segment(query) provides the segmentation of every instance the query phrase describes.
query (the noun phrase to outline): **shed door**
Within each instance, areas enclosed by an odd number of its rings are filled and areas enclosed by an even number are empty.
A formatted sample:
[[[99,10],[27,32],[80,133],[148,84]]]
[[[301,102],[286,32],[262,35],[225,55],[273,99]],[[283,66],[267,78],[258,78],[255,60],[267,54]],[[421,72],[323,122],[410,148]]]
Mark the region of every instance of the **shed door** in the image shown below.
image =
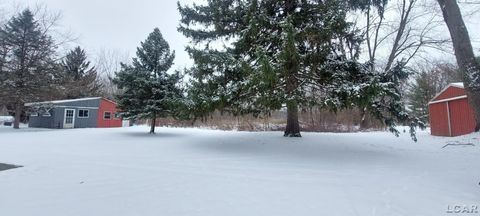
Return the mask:
[[[74,128],[75,114],[75,110],[73,109],[65,109],[64,122],[63,128]]]

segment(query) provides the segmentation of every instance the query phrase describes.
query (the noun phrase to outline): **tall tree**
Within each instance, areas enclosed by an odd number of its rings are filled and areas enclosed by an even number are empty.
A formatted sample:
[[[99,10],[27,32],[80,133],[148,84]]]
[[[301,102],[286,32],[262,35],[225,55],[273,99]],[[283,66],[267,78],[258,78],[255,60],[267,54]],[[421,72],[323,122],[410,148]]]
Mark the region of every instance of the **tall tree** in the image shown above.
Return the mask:
[[[469,102],[473,108],[476,120],[476,131],[480,131],[480,64],[476,61],[473,50],[468,31],[463,19],[461,12],[456,0],[438,0],[438,2],[442,11],[445,22],[449,30],[453,43],[456,59],[459,67],[462,73],[466,91],[469,99]]]
[[[136,58],[133,58],[133,65],[122,64],[122,69],[116,75],[114,82],[118,87],[120,93],[116,97],[119,107],[122,111],[122,116],[135,119],[151,119],[151,125],[150,133],[155,133],[156,119],[160,117],[175,116],[178,106],[181,102],[182,96],[182,89],[178,87],[181,81],[181,77],[178,72],[171,74],[167,73],[171,67],[175,57],[175,53],[170,51],[169,45],[163,37],[159,29],[155,28],[153,32],[148,37],[137,49]]]
[[[423,70],[416,74],[412,83],[410,83],[409,88],[408,98],[410,106],[411,112],[423,121],[427,123],[429,118],[428,104],[432,99],[438,92],[437,88],[438,84],[435,75],[432,71],[427,71]]]
[[[339,45],[335,40],[348,37],[350,28],[345,18],[346,14],[345,5],[338,1],[331,1],[323,2],[288,0],[284,1],[239,0],[217,1],[208,1],[207,5],[178,6],[182,17],[179,30],[197,44],[204,43],[203,47],[190,46],[188,49],[196,64],[191,76],[196,80],[194,85],[214,94],[209,95],[208,103],[215,104],[209,108],[220,109],[238,114],[252,113],[256,115],[269,115],[271,111],[281,109],[284,105],[287,109],[287,124],[284,135],[291,137],[300,137],[300,127],[298,119],[299,105],[310,99],[305,91],[310,83],[307,77],[332,54],[334,47]],[[212,48],[211,43],[216,41],[229,41],[233,47],[217,48]],[[197,23],[204,27],[198,30]]]
[[[371,70],[375,70],[379,72],[385,72],[391,69],[397,61],[402,61],[407,65],[413,60],[421,56],[428,49],[444,49],[445,45],[449,40],[438,36],[439,27],[443,25],[443,21],[437,14],[432,12],[430,5],[424,5],[425,1],[417,0],[378,0],[378,4],[371,4],[366,6],[359,14],[362,18],[357,20],[357,25],[363,26],[365,37],[364,45],[370,62]],[[364,107],[362,110],[362,121],[360,125],[362,129],[367,129],[367,111]]]
[[[366,70],[364,65],[357,63],[361,40],[360,34],[347,20],[346,16],[352,6],[363,8],[372,1],[354,1],[257,0],[209,0],[205,5],[178,6],[182,17],[179,31],[192,40],[193,44],[187,48],[195,63],[189,74],[192,78],[190,90],[195,115],[203,115],[218,109],[240,115],[250,113],[257,115],[269,115],[271,111],[287,108],[287,123],[284,136],[293,137],[301,137],[298,111],[314,104],[334,110],[351,107],[352,105],[363,106],[371,105],[373,115],[384,120],[388,126],[393,126],[398,119],[407,120],[409,116],[401,115],[401,105],[398,101],[401,92],[394,86],[400,79],[404,79],[406,74],[402,70],[404,64],[395,64],[386,74],[379,74]],[[381,5],[380,1],[374,1],[376,5]]]
[[[55,46],[53,40],[49,34],[49,31],[43,28],[35,18],[31,11],[27,9],[10,19],[0,32],[0,40],[2,44],[4,58],[0,72],[1,81],[0,86],[0,98],[8,103],[15,110],[15,117],[14,128],[18,129],[21,115],[24,110],[24,103],[42,99],[51,88],[53,75],[51,74],[53,66],[53,58],[55,54]]]
[[[101,88],[101,84],[97,78],[97,73],[95,67],[90,67],[90,61],[88,61],[86,53],[81,47],[77,47],[72,50],[68,52],[65,58],[61,63],[62,77],[62,81],[61,85],[63,93],[63,98],[76,98],[94,96],[99,96]]]

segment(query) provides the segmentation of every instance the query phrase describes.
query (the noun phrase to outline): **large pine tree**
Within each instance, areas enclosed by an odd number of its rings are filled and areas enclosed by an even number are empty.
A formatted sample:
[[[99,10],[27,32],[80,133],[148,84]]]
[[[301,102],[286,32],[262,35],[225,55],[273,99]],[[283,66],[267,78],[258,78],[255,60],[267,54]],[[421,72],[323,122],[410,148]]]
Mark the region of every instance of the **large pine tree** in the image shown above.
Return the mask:
[[[377,4],[382,1],[359,1],[263,0],[209,0],[206,4],[187,6],[178,5],[182,18],[179,30],[193,42],[187,49],[194,60],[195,66],[188,71],[193,80],[189,91],[192,102],[194,115],[204,115],[217,109],[240,115],[248,113],[268,115],[272,111],[287,107],[287,124],[284,135],[290,137],[301,137],[298,116],[299,109],[314,105],[336,110],[355,106],[370,107],[373,115],[382,120],[398,135],[394,122],[410,120],[403,110],[398,84],[408,76],[401,62],[385,73],[379,74],[368,70],[369,66],[357,63],[361,38],[352,24],[347,21],[347,13],[354,8],[362,9],[366,4]]]
[[[49,30],[44,28],[34,17],[33,13],[27,9],[10,19],[6,25],[0,31],[0,39],[2,50],[2,61],[0,69],[0,98],[10,107],[14,108],[15,117],[14,128],[18,129],[22,112],[24,112],[24,103],[45,99],[53,88],[53,74],[55,50],[56,47],[52,38],[49,34]]]
[[[116,97],[119,107],[122,111],[122,115],[127,118],[138,119],[147,119],[151,120],[151,128],[150,133],[155,133],[155,125],[157,117],[161,117],[174,116],[181,101],[182,97],[182,90],[179,86],[181,81],[181,77],[178,72],[172,73],[167,73],[173,64],[175,53],[170,51],[169,45],[163,37],[159,29],[155,28],[153,32],[148,37],[137,49],[136,58],[133,58],[133,65],[122,64],[122,69],[116,75],[114,82],[118,87],[120,92]]]
[[[102,85],[97,78],[97,73],[94,67],[90,67],[90,61],[88,61],[86,53],[81,47],[77,47],[70,51],[69,51],[64,59],[61,63],[61,67],[60,71],[61,77],[61,86],[64,99],[65,98],[77,98],[94,96],[98,96],[100,93]]]

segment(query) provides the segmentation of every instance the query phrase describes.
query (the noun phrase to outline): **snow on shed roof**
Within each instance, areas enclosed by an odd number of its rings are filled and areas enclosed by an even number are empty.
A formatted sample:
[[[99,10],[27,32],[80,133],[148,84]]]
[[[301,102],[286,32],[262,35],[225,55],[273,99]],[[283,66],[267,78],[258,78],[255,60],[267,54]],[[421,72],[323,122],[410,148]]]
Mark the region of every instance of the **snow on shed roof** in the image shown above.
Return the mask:
[[[26,103],[25,106],[31,106],[35,104],[56,104],[72,102],[84,101],[91,100],[101,99],[103,97],[91,97],[87,98],[71,99],[64,100],[46,101],[42,102],[38,102]]]
[[[448,86],[447,87],[447,88],[451,86],[459,88],[464,88],[464,83],[462,82],[458,82],[456,83],[452,83]]]
[[[431,104],[440,102],[444,102],[444,100],[438,101],[435,100],[441,95],[448,89],[451,87],[461,88],[464,89],[464,83],[462,82],[457,82],[455,83],[451,83],[447,86],[441,91],[433,97],[433,99],[428,103]],[[450,100],[452,99],[447,99],[447,101]],[[459,99],[457,98],[452,98],[455,99]],[[464,97],[463,95],[462,98]]]

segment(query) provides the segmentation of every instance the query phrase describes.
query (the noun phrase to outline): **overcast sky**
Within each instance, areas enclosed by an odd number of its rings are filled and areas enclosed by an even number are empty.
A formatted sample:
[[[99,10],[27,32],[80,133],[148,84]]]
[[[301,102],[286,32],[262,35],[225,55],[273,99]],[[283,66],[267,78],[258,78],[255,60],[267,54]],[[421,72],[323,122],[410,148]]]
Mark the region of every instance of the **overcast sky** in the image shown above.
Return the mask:
[[[177,32],[178,24],[180,17],[177,7],[177,0],[10,0],[21,4],[34,5],[40,3],[46,4],[51,11],[60,11],[63,15],[61,22],[62,28],[68,29],[79,37],[77,43],[86,49],[91,56],[95,56],[101,49],[114,50],[134,56],[136,48],[147,36],[155,27],[159,28],[170,45],[172,49],[176,51],[176,56],[175,65],[172,69],[182,68],[191,64],[188,54],[184,50],[185,46],[189,42],[183,35]],[[468,25],[476,53],[478,53],[480,46],[480,20],[478,16],[468,18]],[[193,2],[200,2],[203,0],[181,0],[182,3]],[[0,0],[4,3],[9,0]]]
[[[62,12],[63,17],[60,23],[64,29],[68,29],[74,34],[78,36],[77,43],[86,49],[90,55],[95,55],[102,49],[115,50],[123,54],[127,53],[132,57],[135,53],[136,47],[139,46],[140,42],[145,40],[148,35],[155,27],[159,28],[170,45],[172,49],[176,51],[176,56],[174,69],[182,68],[192,63],[184,49],[188,41],[183,35],[177,32],[178,24],[180,17],[175,0],[64,0],[50,0],[46,1],[26,0],[21,0],[29,5],[34,5],[38,3],[43,3],[47,5],[49,10]],[[185,0],[181,2],[188,2],[192,0]]]

